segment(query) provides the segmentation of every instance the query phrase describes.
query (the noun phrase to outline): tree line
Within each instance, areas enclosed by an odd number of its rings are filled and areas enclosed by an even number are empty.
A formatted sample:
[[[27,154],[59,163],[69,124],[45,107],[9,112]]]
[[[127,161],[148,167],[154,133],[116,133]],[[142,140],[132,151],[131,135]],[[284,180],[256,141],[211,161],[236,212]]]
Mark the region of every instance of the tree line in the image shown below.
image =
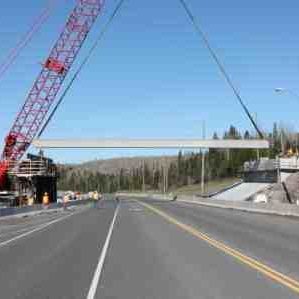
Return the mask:
[[[150,165],[146,162],[141,166],[125,169],[121,168],[117,174],[106,174],[79,169],[81,167],[60,166],[58,185],[58,190],[71,190],[83,192],[94,190],[104,193],[112,193],[118,191],[154,190],[167,191],[186,185],[196,184],[201,181],[202,165],[202,158],[204,154],[205,181],[209,180],[214,180],[238,176],[242,170],[243,165],[245,161],[255,160],[260,156],[273,158],[282,151],[289,149],[293,149],[293,151],[298,151],[298,135],[275,123],[272,132],[265,136],[270,140],[271,146],[270,150],[240,149],[222,150],[218,149],[184,152],[180,151],[177,156],[172,162],[166,163],[161,158]],[[235,126],[231,125],[228,130],[224,132],[222,139],[252,139],[257,137],[246,130],[243,135]],[[213,139],[219,139],[218,135],[214,132]]]

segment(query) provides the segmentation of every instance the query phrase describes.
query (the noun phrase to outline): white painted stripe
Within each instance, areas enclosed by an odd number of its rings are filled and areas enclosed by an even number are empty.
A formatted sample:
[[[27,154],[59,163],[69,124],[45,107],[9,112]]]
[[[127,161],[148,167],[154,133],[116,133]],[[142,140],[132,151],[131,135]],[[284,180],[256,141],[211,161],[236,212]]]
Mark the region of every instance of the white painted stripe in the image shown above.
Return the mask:
[[[119,209],[119,205],[118,205],[115,211],[114,216],[110,225],[108,233],[100,256],[96,270],[95,270],[94,274],[87,297],[87,299],[94,299],[98,285],[102,272],[105,259],[109,246],[114,226],[118,213]]]
[[[28,231],[34,227],[36,228],[37,227],[33,225],[29,225],[28,227],[23,228],[19,230],[13,231],[14,230],[6,232],[0,235],[0,238],[6,237],[10,235],[16,234],[26,231]],[[38,224],[38,227],[45,224],[46,223],[41,223],[43,224]]]
[[[19,235],[8,240],[4,241],[0,243],[0,248],[5,246],[15,241],[23,238],[33,233],[41,230],[51,225],[59,222],[74,215],[82,212],[84,210],[80,210],[80,211],[75,213],[69,214],[63,217],[61,217],[52,221],[48,222],[45,224],[40,225],[34,229],[27,232]]]
[[[39,223],[34,224],[30,223],[26,226],[21,229],[17,230],[3,231],[1,235],[0,234],[0,238],[6,237],[10,235],[17,234],[25,231],[29,231],[31,229],[39,227],[43,225],[44,225],[50,221],[54,220],[56,218],[57,220],[57,215],[54,216],[56,217],[52,217],[48,219],[44,219],[47,220]],[[19,227],[23,225],[21,224],[17,224],[13,225],[9,225],[9,228]]]

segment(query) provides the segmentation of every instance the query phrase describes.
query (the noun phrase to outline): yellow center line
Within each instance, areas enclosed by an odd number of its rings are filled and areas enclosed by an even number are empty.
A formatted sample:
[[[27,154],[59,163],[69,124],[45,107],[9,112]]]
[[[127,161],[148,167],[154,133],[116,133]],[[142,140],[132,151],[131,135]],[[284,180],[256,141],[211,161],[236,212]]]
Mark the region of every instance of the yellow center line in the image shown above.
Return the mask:
[[[275,281],[287,287],[295,292],[299,294],[299,281],[296,280],[274,269],[259,261],[244,254],[237,250],[232,248],[221,242],[214,239],[206,234],[191,226],[181,222],[168,214],[155,207],[151,205],[137,200],[139,204],[140,204],[149,210],[162,217],[166,220],[199,239],[203,240],[212,246],[232,257],[233,257],[240,262],[261,273]]]

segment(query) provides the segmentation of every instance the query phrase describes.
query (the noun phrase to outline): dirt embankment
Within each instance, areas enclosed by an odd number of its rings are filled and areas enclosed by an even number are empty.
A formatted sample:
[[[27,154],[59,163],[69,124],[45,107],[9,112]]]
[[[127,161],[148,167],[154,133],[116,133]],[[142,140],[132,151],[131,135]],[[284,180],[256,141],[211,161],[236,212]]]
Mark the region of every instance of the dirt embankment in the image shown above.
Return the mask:
[[[287,178],[284,182],[275,184],[265,192],[269,201],[269,202],[288,203],[296,203],[299,198],[299,173],[294,173],[287,177]]]

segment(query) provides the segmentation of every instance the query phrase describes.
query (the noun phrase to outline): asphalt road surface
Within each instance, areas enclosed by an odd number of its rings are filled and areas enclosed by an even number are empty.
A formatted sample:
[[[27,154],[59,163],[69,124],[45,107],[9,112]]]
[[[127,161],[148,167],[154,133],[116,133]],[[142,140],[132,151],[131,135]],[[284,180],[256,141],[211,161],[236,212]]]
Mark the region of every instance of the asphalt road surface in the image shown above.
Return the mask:
[[[157,201],[148,199],[137,202],[132,199],[125,199],[118,204],[115,200],[106,200],[97,208],[86,206],[69,211],[24,218],[0,220],[0,298],[74,298],[135,299],[229,298],[270,298],[299,298],[299,221],[295,219],[254,214],[222,209],[203,207],[193,204]]]

